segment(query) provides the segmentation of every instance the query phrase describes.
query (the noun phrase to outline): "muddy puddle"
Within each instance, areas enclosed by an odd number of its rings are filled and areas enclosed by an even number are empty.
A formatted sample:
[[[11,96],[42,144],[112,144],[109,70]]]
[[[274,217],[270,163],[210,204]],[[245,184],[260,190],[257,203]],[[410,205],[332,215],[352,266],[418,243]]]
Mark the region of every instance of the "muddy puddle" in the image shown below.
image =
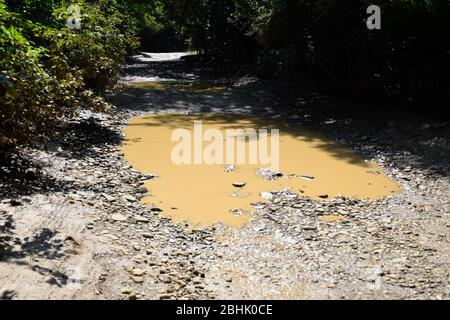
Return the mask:
[[[399,192],[399,186],[382,173],[382,169],[374,163],[366,161],[347,148],[327,139],[315,132],[270,120],[211,114],[194,116],[167,114],[163,115],[146,115],[132,118],[124,130],[125,140],[122,146],[126,161],[143,173],[156,173],[159,178],[144,182],[148,192],[142,201],[145,205],[160,208],[163,214],[178,222],[184,222],[193,227],[209,225],[219,222],[229,226],[237,226],[246,223],[251,215],[252,204],[264,201],[271,197],[270,191],[288,188],[298,194],[322,201],[341,195],[363,199],[377,199]]]
[[[225,91],[227,87],[217,85],[211,82],[205,81],[196,81],[186,82],[172,81],[170,80],[166,81],[162,81],[159,79],[156,81],[135,81],[127,83],[127,87],[135,89],[155,90],[162,91],[170,89],[174,89],[194,93],[219,93]]]

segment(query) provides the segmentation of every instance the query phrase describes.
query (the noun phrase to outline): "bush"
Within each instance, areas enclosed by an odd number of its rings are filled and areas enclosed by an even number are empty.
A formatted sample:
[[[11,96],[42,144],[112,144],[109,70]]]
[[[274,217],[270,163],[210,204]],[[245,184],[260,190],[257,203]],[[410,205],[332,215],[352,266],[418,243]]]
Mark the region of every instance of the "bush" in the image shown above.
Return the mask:
[[[179,31],[190,40],[191,46],[200,52],[216,56],[226,56],[239,59],[243,57],[251,58],[256,61],[261,72],[268,75],[296,74],[308,72],[318,81],[337,92],[366,99],[382,97],[408,104],[432,103],[435,107],[448,108],[450,91],[450,5],[448,0],[379,0],[375,2],[367,0],[200,0],[192,1],[166,0],[163,7],[166,15]],[[368,30],[365,24],[367,7],[373,4],[380,6],[382,11],[382,30]]]
[[[51,135],[55,127],[60,124],[65,118],[73,115],[77,107],[84,105],[100,111],[108,106],[99,95],[115,84],[118,78],[118,62],[122,61],[127,49],[136,47],[137,43],[134,34],[134,29],[129,26],[122,5],[114,1],[99,0],[87,2],[81,0],[77,1],[82,11],[82,28],[71,30],[65,26],[68,16],[67,10],[62,1],[0,0],[0,84],[1,88],[0,105],[0,147],[10,147],[35,140],[41,137]]]

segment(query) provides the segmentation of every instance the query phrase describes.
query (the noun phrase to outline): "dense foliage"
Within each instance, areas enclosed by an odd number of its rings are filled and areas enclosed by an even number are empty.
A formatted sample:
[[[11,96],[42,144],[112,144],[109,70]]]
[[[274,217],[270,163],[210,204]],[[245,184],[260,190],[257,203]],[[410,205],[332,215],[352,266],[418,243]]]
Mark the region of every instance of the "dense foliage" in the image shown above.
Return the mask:
[[[166,0],[165,5],[166,13],[179,29],[191,42],[191,46],[202,52],[214,55],[222,54],[248,58],[256,58],[261,71],[270,74],[298,73],[307,71],[319,81],[340,92],[372,98],[385,97],[404,103],[425,103],[443,107],[450,105],[450,4],[448,0],[379,0],[375,1],[355,0]],[[368,17],[366,10],[370,4],[377,4],[381,9],[382,30],[368,30],[365,22]]]
[[[258,71],[266,75],[309,74],[315,80],[336,92],[371,100],[382,98],[405,104],[422,104],[442,110],[450,105],[450,0],[176,0],[71,0],[69,4],[78,4],[82,10],[81,29],[70,30],[66,26],[68,1],[58,0],[0,0],[0,145],[14,145],[47,133],[63,118],[71,115],[74,109],[81,105],[89,105],[100,110],[105,107],[100,93],[114,85],[118,77],[118,64],[127,52],[135,50],[139,45],[139,37],[143,48],[150,50],[177,50],[183,47],[182,38],[190,48],[211,57],[240,59],[242,63],[255,66]],[[368,30],[366,26],[367,8],[371,3],[381,7],[381,30]]]

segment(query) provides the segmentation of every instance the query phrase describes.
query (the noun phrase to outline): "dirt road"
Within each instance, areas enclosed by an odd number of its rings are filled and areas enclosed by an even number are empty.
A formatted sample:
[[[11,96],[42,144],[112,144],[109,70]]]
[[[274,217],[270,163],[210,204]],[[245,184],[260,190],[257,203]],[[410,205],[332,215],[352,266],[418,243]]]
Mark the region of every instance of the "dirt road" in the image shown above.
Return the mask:
[[[232,79],[214,77],[214,71],[178,60],[182,54],[143,54],[134,57],[123,68],[126,82],[153,81],[160,84],[157,88],[132,86],[108,97],[115,106],[108,114],[94,114],[84,110],[53,140],[39,147],[25,149],[21,155],[2,155],[0,190],[0,297],[4,299],[158,299],[189,298],[251,299],[266,298],[281,299],[450,298],[450,197],[448,123],[375,115],[368,120],[363,109],[355,104],[319,95],[307,84],[301,88],[252,77]],[[286,119],[318,130],[332,139],[345,143],[367,159],[377,162],[403,188],[401,193],[381,200],[371,201],[341,198],[319,202],[285,190],[272,193],[271,199],[259,207],[251,221],[242,227],[228,228],[219,224],[199,230],[190,231],[183,225],[176,225],[156,211],[141,205],[138,200],[143,196],[143,181],[153,179],[157,172],[139,172],[128,165],[120,152],[121,133],[127,119],[138,114],[158,112],[194,113],[226,112]],[[176,83],[199,83],[189,89]],[[225,87],[225,90],[202,90],[208,87]]]

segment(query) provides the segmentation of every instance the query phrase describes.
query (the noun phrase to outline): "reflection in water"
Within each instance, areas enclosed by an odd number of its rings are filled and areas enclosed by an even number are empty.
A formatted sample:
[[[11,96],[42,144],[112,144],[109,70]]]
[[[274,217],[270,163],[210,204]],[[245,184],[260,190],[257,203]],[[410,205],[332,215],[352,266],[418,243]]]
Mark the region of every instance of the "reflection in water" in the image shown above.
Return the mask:
[[[381,169],[375,163],[367,162],[355,154],[349,149],[327,139],[312,131],[261,118],[245,118],[227,115],[207,114],[195,116],[167,114],[163,115],[145,115],[131,119],[124,131],[126,137],[123,147],[125,158],[128,162],[143,173],[155,173],[161,178],[146,182],[146,186],[150,191],[142,201],[147,205],[162,208],[164,214],[170,217],[176,222],[186,222],[193,226],[209,225],[218,222],[231,226],[241,225],[247,221],[252,208],[250,204],[261,201],[269,195],[267,191],[288,188],[294,192],[322,201],[340,195],[359,198],[376,199],[398,192],[399,186],[383,174]],[[242,128],[243,129],[253,128],[257,130],[264,128],[280,130],[279,147],[280,175],[270,175],[271,180],[267,180],[268,170],[261,170],[262,164],[226,165],[216,164],[212,165],[200,164],[176,165],[171,161],[171,152],[177,142],[171,141],[171,135],[175,129],[183,128],[193,132],[193,124],[195,120],[203,120],[203,130],[212,129],[222,130]],[[247,139],[246,143],[247,159],[249,147]],[[204,142],[203,148],[210,143]]]

